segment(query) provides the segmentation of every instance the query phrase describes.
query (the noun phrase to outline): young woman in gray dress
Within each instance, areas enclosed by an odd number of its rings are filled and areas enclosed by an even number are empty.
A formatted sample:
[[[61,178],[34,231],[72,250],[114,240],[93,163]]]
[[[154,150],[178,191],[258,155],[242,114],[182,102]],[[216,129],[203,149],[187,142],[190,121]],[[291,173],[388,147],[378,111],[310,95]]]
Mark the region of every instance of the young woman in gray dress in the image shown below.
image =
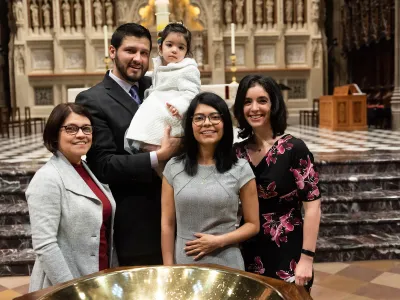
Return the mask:
[[[259,223],[257,193],[253,172],[247,161],[237,158],[232,148],[233,140],[232,120],[227,105],[223,99],[212,93],[203,93],[196,96],[192,101],[188,109],[184,126],[185,134],[183,139],[184,153],[180,156],[169,161],[165,168],[162,189],[162,233],[161,237],[163,261],[164,265],[202,263],[212,263],[244,270],[244,262],[237,243],[244,241],[257,234],[259,230]],[[239,198],[242,202],[244,225],[236,230],[236,226]]]

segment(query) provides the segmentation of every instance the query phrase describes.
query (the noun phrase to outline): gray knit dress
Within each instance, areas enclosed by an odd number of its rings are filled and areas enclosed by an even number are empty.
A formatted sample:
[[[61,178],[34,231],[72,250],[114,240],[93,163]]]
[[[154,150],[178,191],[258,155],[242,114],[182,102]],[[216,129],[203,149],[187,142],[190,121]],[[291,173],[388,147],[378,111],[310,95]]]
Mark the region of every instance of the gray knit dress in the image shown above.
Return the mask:
[[[173,188],[176,214],[177,234],[175,244],[175,264],[182,264],[205,263],[217,264],[237,269],[244,270],[244,263],[238,245],[231,245],[207,255],[198,261],[194,261],[194,256],[187,256],[184,250],[185,243],[196,238],[194,233],[204,233],[208,234],[219,235],[234,231],[237,218],[239,199],[239,191],[241,187],[254,178],[253,172],[247,161],[243,159],[239,159],[237,163],[228,171],[222,174],[217,171],[215,165],[199,165],[197,174],[193,177],[188,175],[184,170],[183,162],[178,161],[174,158],[168,162],[163,173],[166,179]]]

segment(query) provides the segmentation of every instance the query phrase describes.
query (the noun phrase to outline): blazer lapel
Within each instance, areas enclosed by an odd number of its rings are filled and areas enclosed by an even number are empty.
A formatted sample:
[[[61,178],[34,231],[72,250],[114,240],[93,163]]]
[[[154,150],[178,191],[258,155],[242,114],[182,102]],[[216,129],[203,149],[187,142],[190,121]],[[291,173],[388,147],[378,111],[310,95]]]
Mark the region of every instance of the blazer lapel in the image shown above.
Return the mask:
[[[135,114],[138,108],[138,104],[120,87],[118,83],[113,80],[108,74],[109,70],[105,76],[103,82],[105,89],[107,90],[107,94],[119,103],[124,107],[130,112],[131,112],[132,116]],[[139,98],[140,96],[140,88],[139,90]]]
[[[58,170],[63,182],[66,189],[72,192],[100,202],[98,198],[82,178],[72,165],[67,159],[61,152],[57,151],[57,156],[52,156],[52,163]]]
[[[82,161],[82,163],[84,167],[90,176],[97,185],[106,196],[110,202],[112,207],[113,212],[115,212],[115,201],[111,191],[108,186],[108,185],[103,184],[97,179],[88,166],[85,161]]]

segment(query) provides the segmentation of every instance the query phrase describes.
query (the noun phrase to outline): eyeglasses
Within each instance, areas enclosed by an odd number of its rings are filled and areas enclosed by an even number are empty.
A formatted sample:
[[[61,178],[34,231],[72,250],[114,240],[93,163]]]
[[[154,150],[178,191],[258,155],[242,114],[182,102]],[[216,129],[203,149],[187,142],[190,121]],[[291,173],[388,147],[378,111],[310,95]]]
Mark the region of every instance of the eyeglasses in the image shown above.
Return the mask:
[[[215,112],[216,113],[212,113],[207,116],[203,114],[195,114],[192,118],[194,124],[198,126],[202,126],[205,123],[206,119],[207,118],[208,118],[211,124],[214,125],[218,125],[222,120],[222,114]]]
[[[76,135],[79,131],[80,128],[84,134],[87,135],[91,135],[93,132],[93,127],[90,125],[85,125],[80,127],[76,125],[72,124],[70,125],[61,126],[61,128],[65,128],[66,133],[70,135]]]

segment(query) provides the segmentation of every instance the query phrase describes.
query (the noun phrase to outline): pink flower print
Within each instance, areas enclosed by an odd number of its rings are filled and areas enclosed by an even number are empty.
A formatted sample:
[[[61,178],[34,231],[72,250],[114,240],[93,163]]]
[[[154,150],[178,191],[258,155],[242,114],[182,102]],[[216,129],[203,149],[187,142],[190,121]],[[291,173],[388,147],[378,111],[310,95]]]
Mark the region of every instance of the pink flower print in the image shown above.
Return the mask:
[[[273,153],[272,149],[268,152],[267,156],[266,161],[269,167],[271,162],[274,164],[276,163],[277,159],[276,157],[273,157],[274,153]]]
[[[301,159],[299,163],[300,168],[295,169],[291,168],[290,171],[292,172],[296,182],[298,189],[307,191],[307,200],[312,200],[319,196],[320,194],[319,190],[317,185],[319,181],[319,173],[314,171],[313,165],[308,154],[307,160]]]
[[[312,200],[319,196],[320,194],[320,192],[316,184],[310,184],[310,189],[307,195],[307,200]]]
[[[288,213],[278,218],[275,213],[268,213],[262,215],[266,221],[262,226],[264,229],[264,234],[267,235],[269,234],[271,236],[271,240],[275,242],[278,247],[280,247],[281,243],[285,243],[288,241],[287,234],[294,230],[294,227],[301,224],[301,220],[299,218],[295,218],[291,215],[294,209],[293,207]]]
[[[265,273],[265,267],[264,269],[263,264],[260,257],[258,256],[254,258],[254,264],[250,264],[249,267],[249,271],[259,274],[261,274],[260,275]]]
[[[266,221],[263,225],[264,230],[264,234],[267,235],[271,233],[271,230],[275,224],[274,223],[273,217],[274,213],[266,213],[268,214],[263,214],[263,216]]]
[[[298,169],[292,169],[291,167],[290,171],[292,172],[296,182],[297,187],[301,190],[303,190],[305,185],[304,183],[304,179],[301,173]]]
[[[293,282],[295,282],[295,270],[297,265],[295,260],[293,259],[292,259],[289,266],[290,270],[287,271],[281,270],[277,272],[276,273],[279,278],[284,280],[284,281],[292,283]]]
[[[288,142],[293,137],[290,135],[288,135],[283,138],[279,140],[277,145],[272,146],[267,155],[266,161],[269,167],[271,163],[275,164],[277,160],[277,155],[281,155],[285,153],[286,150],[290,150],[293,148],[293,144]]]
[[[289,213],[280,217],[280,221],[283,227],[284,229],[285,227],[285,232],[286,234],[294,230],[294,226],[297,225],[301,224],[301,223],[300,219],[296,218],[295,218],[291,215],[294,209],[295,208],[292,208]]]
[[[288,142],[292,137],[293,136],[289,135],[284,138],[285,139],[281,139],[278,141],[277,150],[278,154],[281,154],[285,153],[285,150],[291,150],[293,146],[293,144]]]
[[[258,185],[257,188],[257,190],[259,197],[263,199],[268,199],[276,196],[279,194],[275,191],[276,185],[276,183],[275,182],[271,182],[267,187],[267,189],[264,189],[262,185]]]

